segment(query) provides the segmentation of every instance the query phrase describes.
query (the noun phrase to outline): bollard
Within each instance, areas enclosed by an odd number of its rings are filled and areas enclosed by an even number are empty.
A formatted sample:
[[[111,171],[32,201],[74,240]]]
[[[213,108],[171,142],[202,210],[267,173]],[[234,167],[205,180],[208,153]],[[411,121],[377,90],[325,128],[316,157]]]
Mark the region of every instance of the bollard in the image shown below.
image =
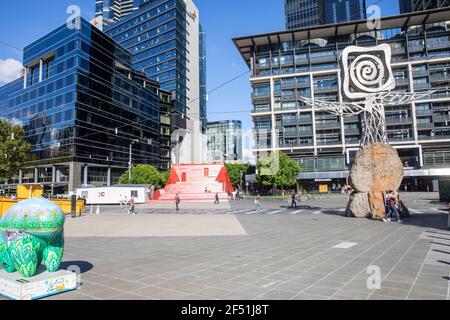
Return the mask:
[[[96,214],[99,215],[100,213],[100,205],[97,206]]]
[[[93,206],[91,203],[90,210],[89,214],[92,215],[93,213]]]

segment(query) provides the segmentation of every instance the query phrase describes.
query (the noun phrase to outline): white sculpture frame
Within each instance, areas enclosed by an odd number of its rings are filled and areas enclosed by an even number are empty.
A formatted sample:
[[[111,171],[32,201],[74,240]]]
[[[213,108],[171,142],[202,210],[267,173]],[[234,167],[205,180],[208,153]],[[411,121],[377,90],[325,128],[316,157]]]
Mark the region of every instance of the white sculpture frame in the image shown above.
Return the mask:
[[[363,147],[370,144],[381,143],[388,144],[388,139],[386,131],[385,106],[392,106],[411,103],[429,95],[436,91],[430,91],[417,93],[409,92],[391,92],[396,86],[394,77],[391,66],[391,48],[387,43],[372,47],[364,47],[350,46],[344,49],[341,55],[341,67],[343,76],[342,87],[343,93],[351,102],[336,102],[321,100],[317,100],[313,98],[299,97],[299,100],[309,105],[315,110],[328,112],[335,115],[344,116],[364,115],[363,124],[363,132],[360,144]],[[354,59],[350,61],[351,55],[355,55]]]

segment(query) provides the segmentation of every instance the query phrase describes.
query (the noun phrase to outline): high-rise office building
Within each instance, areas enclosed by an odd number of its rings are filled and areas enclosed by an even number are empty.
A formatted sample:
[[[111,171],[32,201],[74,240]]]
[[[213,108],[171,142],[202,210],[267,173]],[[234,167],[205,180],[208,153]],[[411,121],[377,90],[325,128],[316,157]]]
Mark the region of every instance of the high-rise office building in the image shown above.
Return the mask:
[[[210,162],[217,162],[223,161],[227,162],[232,161],[242,161],[242,125],[241,121],[233,120],[226,120],[224,121],[210,122],[207,126],[208,147],[209,159]]]
[[[203,134],[206,120],[206,55],[204,50],[205,44],[205,34],[200,28],[198,9],[192,0],[171,0],[167,1],[155,0],[144,0],[139,3],[138,9],[121,19],[105,27],[104,31],[115,40],[131,52],[133,65],[135,69],[145,72],[149,77],[159,82],[162,89],[173,93],[174,101],[174,110],[184,117],[187,123],[184,135],[189,136],[188,143],[184,143],[184,148],[190,149],[182,153],[184,157],[178,161],[186,163],[196,163],[205,161],[206,138]]]
[[[324,20],[326,24],[332,24],[342,22],[346,22],[350,21],[366,19],[366,7],[365,0],[325,0],[323,5],[324,11]]]
[[[104,186],[117,183],[119,176],[127,170],[131,151],[132,162],[160,166],[160,109],[159,84],[132,68],[131,54],[85,20],[81,19],[80,29],[70,28],[65,24],[24,48],[23,61],[25,76],[0,88],[0,117],[21,122],[25,131],[26,140],[31,144],[32,158],[18,174],[12,183],[40,183],[50,187],[58,193],[73,191],[82,184]]]
[[[95,14],[95,18],[98,19],[98,22],[103,24],[103,26],[118,20],[133,12],[142,0],[96,0]]]
[[[293,29],[324,24],[328,24],[365,19],[366,17],[366,7],[365,0],[285,0],[285,9],[286,29]]]
[[[203,30],[202,25],[200,25],[200,84],[200,120],[202,127],[202,131],[205,135],[207,128],[207,90],[206,59],[206,34]]]
[[[316,25],[320,25],[324,23],[323,4],[321,0],[285,0],[285,11],[286,29],[294,29]]]
[[[446,7],[450,6],[450,0],[399,0],[400,12],[401,13],[413,12],[433,9]]]
[[[254,124],[256,145],[254,152],[258,159],[267,152],[281,150],[297,161],[303,170],[298,179],[308,188],[315,188],[318,182],[328,184],[330,189],[346,183],[353,157],[359,148],[362,129],[361,116],[340,117],[316,109],[302,102],[301,97],[309,97],[320,100],[346,101],[342,88],[342,73],[339,56],[345,47],[353,45],[368,47],[387,42],[392,49],[391,64],[395,78],[396,87],[394,92],[412,92],[435,91],[421,100],[402,105],[385,107],[388,140],[397,149],[405,167],[405,179],[403,183],[411,190],[436,190],[438,180],[450,177],[450,27],[448,20],[450,8],[442,9],[381,18],[381,30],[374,31],[363,21],[320,26],[295,30],[245,36],[233,40],[252,72],[250,80],[253,88],[252,100],[254,107],[252,114]],[[327,46],[310,46],[319,41],[326,42]]]

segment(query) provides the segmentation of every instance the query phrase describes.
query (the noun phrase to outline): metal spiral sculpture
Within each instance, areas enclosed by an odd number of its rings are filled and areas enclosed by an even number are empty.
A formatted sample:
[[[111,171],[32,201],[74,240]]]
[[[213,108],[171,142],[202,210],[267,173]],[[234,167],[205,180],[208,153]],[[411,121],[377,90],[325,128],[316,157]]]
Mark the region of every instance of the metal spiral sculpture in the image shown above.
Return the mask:
[[[411,103],[429,95],[435,91],[421,92],[421,93],[399,92],[401,91],[391,93],[391,90],[395,89],[395,80],[391,66],[391,47],[387,44],[382,44],[374,47],[365,47],[349,46],[342,52],[341,59],[341,68],[343,76],[343,83],[342,90],[347,99],[352,102],[333,102],[304,97],[300,97],[300,100],[311,106],[314,110],[327,112],[341,116],[353,116],[363,114],[363,118],[364,124],[362,138],[360,142],[362,147],[372,144],[379,143],[388,144],[388,139],[386,130],[385,107]]]

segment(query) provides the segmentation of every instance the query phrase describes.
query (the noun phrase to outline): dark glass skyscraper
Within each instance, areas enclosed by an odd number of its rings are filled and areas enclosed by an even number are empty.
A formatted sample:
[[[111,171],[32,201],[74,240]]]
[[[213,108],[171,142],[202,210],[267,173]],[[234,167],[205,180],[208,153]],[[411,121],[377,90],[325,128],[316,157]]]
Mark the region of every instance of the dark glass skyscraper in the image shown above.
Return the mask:
[[[285,9],[286,29],[294,29],[311,26],[323,24],[324,23],[323,8],[323,4],[321,0],[285,0]]]
[[[324,11],[324,20],[326,24],[330,24],[349,21],[365,19],[366,17],[366,9],[365,0],[325,0],[323,5]]]
[[[439,8],[446,7],[450,6],[450,0],[399,0],[400,12],[403,13],[411,12],[420,11]]]
[[[199,64],[200,71],[200,120],[202,124],[202,132],[206,134],[207,124],[207,93],[206,58],[206,34],[203,30],[202,26],[200,24],[200,51],[199,49],[200,55],[200,66]]]
[[[365,19],[366,17],[366,7],[365,0],[285,0],[286,29],[294,29],[324,24],[328,24]]]
[[[192,0],[142,0],[137,10],[121,19],[105,27],[104,31],[117,42],[131,52],[133,68],[145,72],[150,78],[159,82],[162,89],[173,93],[175,111],[183,115],[187,120],[187,133],[198,136],[198,132],[204,132],[206,125],[206,62],[205,41],[205,34],[200,27],[198,10]],[[192,138],[192,155],[194,150],[207,149],[196,142],[200,139]],[[184,159],[184,163],[201,162],[201,160]]]
[[[24,127],[27,141],[31,143],[33,157],[19,176],[19,181],[51,184],[53,188],[59,186],[71,192],[82,184],[109,185],[118,181],[118,176],[127,169],[129,160],[129,149],[132,144],[132,163],[143,163],[160,166],[160,103],[158,83],[149,79],[145,74],[134,70],[131,65],[131,54],[85,20],[81,19],[80,29],[70,28],[65,24],[24,48],[23,64],[26,70],[24,77],[0,88],[0,116],[13,121],[20,121]]]

